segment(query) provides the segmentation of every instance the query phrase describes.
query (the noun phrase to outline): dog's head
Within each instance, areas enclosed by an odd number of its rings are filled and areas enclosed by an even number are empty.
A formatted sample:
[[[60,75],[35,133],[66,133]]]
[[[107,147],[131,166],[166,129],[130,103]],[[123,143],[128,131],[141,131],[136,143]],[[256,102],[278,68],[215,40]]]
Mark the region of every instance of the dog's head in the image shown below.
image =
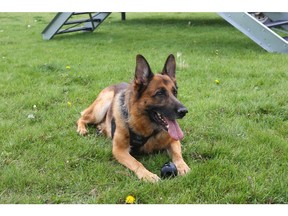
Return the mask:
[[[155,128],[160,129],[167,131],[172,138],[176,140],[179,140],[183,138],[183,133],[176,120],[184,117],[188,111],[180,102],[177,98],[177,92],[178,88],[177,86],[175,73],[176,67],[175,57],[171,54],[168,57],[164,65],[162,72],[157,74],[153,74],[148,63],[145,58],[141,55],[137,55],[136,60],[136,66],[134,84],[134,91],[137,92],[137,102],[140,103],[140,109],[148,115],[150,120],[152,124]]]

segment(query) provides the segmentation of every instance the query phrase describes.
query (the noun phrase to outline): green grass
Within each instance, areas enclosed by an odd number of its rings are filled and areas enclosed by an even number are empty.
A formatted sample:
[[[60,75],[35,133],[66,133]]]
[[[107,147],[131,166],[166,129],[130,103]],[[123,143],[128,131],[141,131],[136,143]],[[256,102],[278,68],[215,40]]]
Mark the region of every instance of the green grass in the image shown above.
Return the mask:
[[[288,174],[288,103],[287,90],[288,70],[287,65],[288,55],[268,53],[253,42],[214,13],[128,13],[126,22],[120,21],[120,13],[113,13],[94,33],[76,33],[56,36],[52,41],[42,41],[41,32],[56,14],[50,13],[0,13],[0,76],[0,203],[124,203],[127,195],[134,195],[138,203],[288,203],[288,190],[287,186]],[[154,72],[161,70],[169,53],[177,54],[179,97],[189,110],[188,115],[179,122],[186,136],[183,141],[183,155],[191,170],[188,175],[170,180],[164,180],[156,184],[142,182],[130,171],[114,160],[111,151],[111,141],[103,136],[97,137],[93,127],[89,127],[90,133],[87,137],[77,136],[75,122],[80,117],[79,113],[91,103],[102,88],[121,81],[131,81],[134,74],[135,64],[135,57],[139,52],[147,58]],[[161,166],[170,159],[164,152],[138,158],[152,172],[159,174]],[[221,84],[214,83],[217,78]]]

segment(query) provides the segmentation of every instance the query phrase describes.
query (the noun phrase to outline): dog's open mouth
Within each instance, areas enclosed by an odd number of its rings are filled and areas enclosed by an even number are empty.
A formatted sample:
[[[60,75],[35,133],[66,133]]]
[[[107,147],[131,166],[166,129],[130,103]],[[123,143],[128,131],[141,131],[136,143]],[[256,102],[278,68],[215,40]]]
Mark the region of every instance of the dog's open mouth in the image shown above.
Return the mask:
[[[183,139],[184,135],[183,132],[180,127],[176,119],[172,120],[169,119],[163,115],[158,112],[154,112],[154,116],[153,116],[156,123],[162,127],[162,129],[166,130],[172,138],[176,140],[180,140]]]

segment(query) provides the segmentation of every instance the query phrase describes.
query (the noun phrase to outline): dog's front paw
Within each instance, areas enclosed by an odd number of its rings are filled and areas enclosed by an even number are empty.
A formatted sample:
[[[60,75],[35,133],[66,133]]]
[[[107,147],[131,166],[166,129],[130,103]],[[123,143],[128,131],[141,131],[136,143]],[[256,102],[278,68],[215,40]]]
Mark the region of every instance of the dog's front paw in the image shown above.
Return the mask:
[[[151,182],[154,183],[160,180],[160,179],[156,174],[152,173],[147,170],[146,171],[138,172],[137,175],[139,179],[147,182]]]
[[[175,163],[175,164],[177,168],[177,170],[179,175],[184,175],[190,171],[190,169],[188,165],[184,162],[180,163]]]

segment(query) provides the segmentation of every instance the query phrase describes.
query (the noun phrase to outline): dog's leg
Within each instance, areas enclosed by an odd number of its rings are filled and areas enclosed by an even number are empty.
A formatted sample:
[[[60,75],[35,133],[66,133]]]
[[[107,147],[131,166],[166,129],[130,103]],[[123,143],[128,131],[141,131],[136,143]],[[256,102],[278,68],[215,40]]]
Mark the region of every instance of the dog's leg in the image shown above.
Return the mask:
[[[114,95],[114,91],[108,88],[105,88],[99,95],[92,105],[91,105],[81,113],[81,116],[77,122],[78,128],[77,127],[77,131],[80,135],[84,135],[88,132],[85,125],[90,124],[97,124],[101,123],[104,119],[109,108],[112,102]]]
[[[156,182],[160,179],[156,174],[152,173],[146,169],[143,165],[143,164],[138,161],[132,156],[130,155],[129,150],[129,146],[127,147],[123,145],[122,145],[118,143],[123,143],[123,139],[119,137],[115,136],[113,140],[113,154],[117,161],[128,168],[136,174],[139,179],[150,182]]]
[[[87,128],[86,130],[86,125],[90,123],[95,123],[96,121],[95,116],[93,114],[93,108],[94,108],[93,104],[90,106],[81,113],[81,117],[78,119],[77,124],[77,131],[80,135],[84,135],[88,133]]]
[[[168,149],[169,153],[171,154],[172,160],[176,167],[177,167],[178,173],[179,175],[183,175],[190,171],[190,169],[183,159],[181,151],[181,145],[180,141],[175,141],[171,143],[169,148]]]

